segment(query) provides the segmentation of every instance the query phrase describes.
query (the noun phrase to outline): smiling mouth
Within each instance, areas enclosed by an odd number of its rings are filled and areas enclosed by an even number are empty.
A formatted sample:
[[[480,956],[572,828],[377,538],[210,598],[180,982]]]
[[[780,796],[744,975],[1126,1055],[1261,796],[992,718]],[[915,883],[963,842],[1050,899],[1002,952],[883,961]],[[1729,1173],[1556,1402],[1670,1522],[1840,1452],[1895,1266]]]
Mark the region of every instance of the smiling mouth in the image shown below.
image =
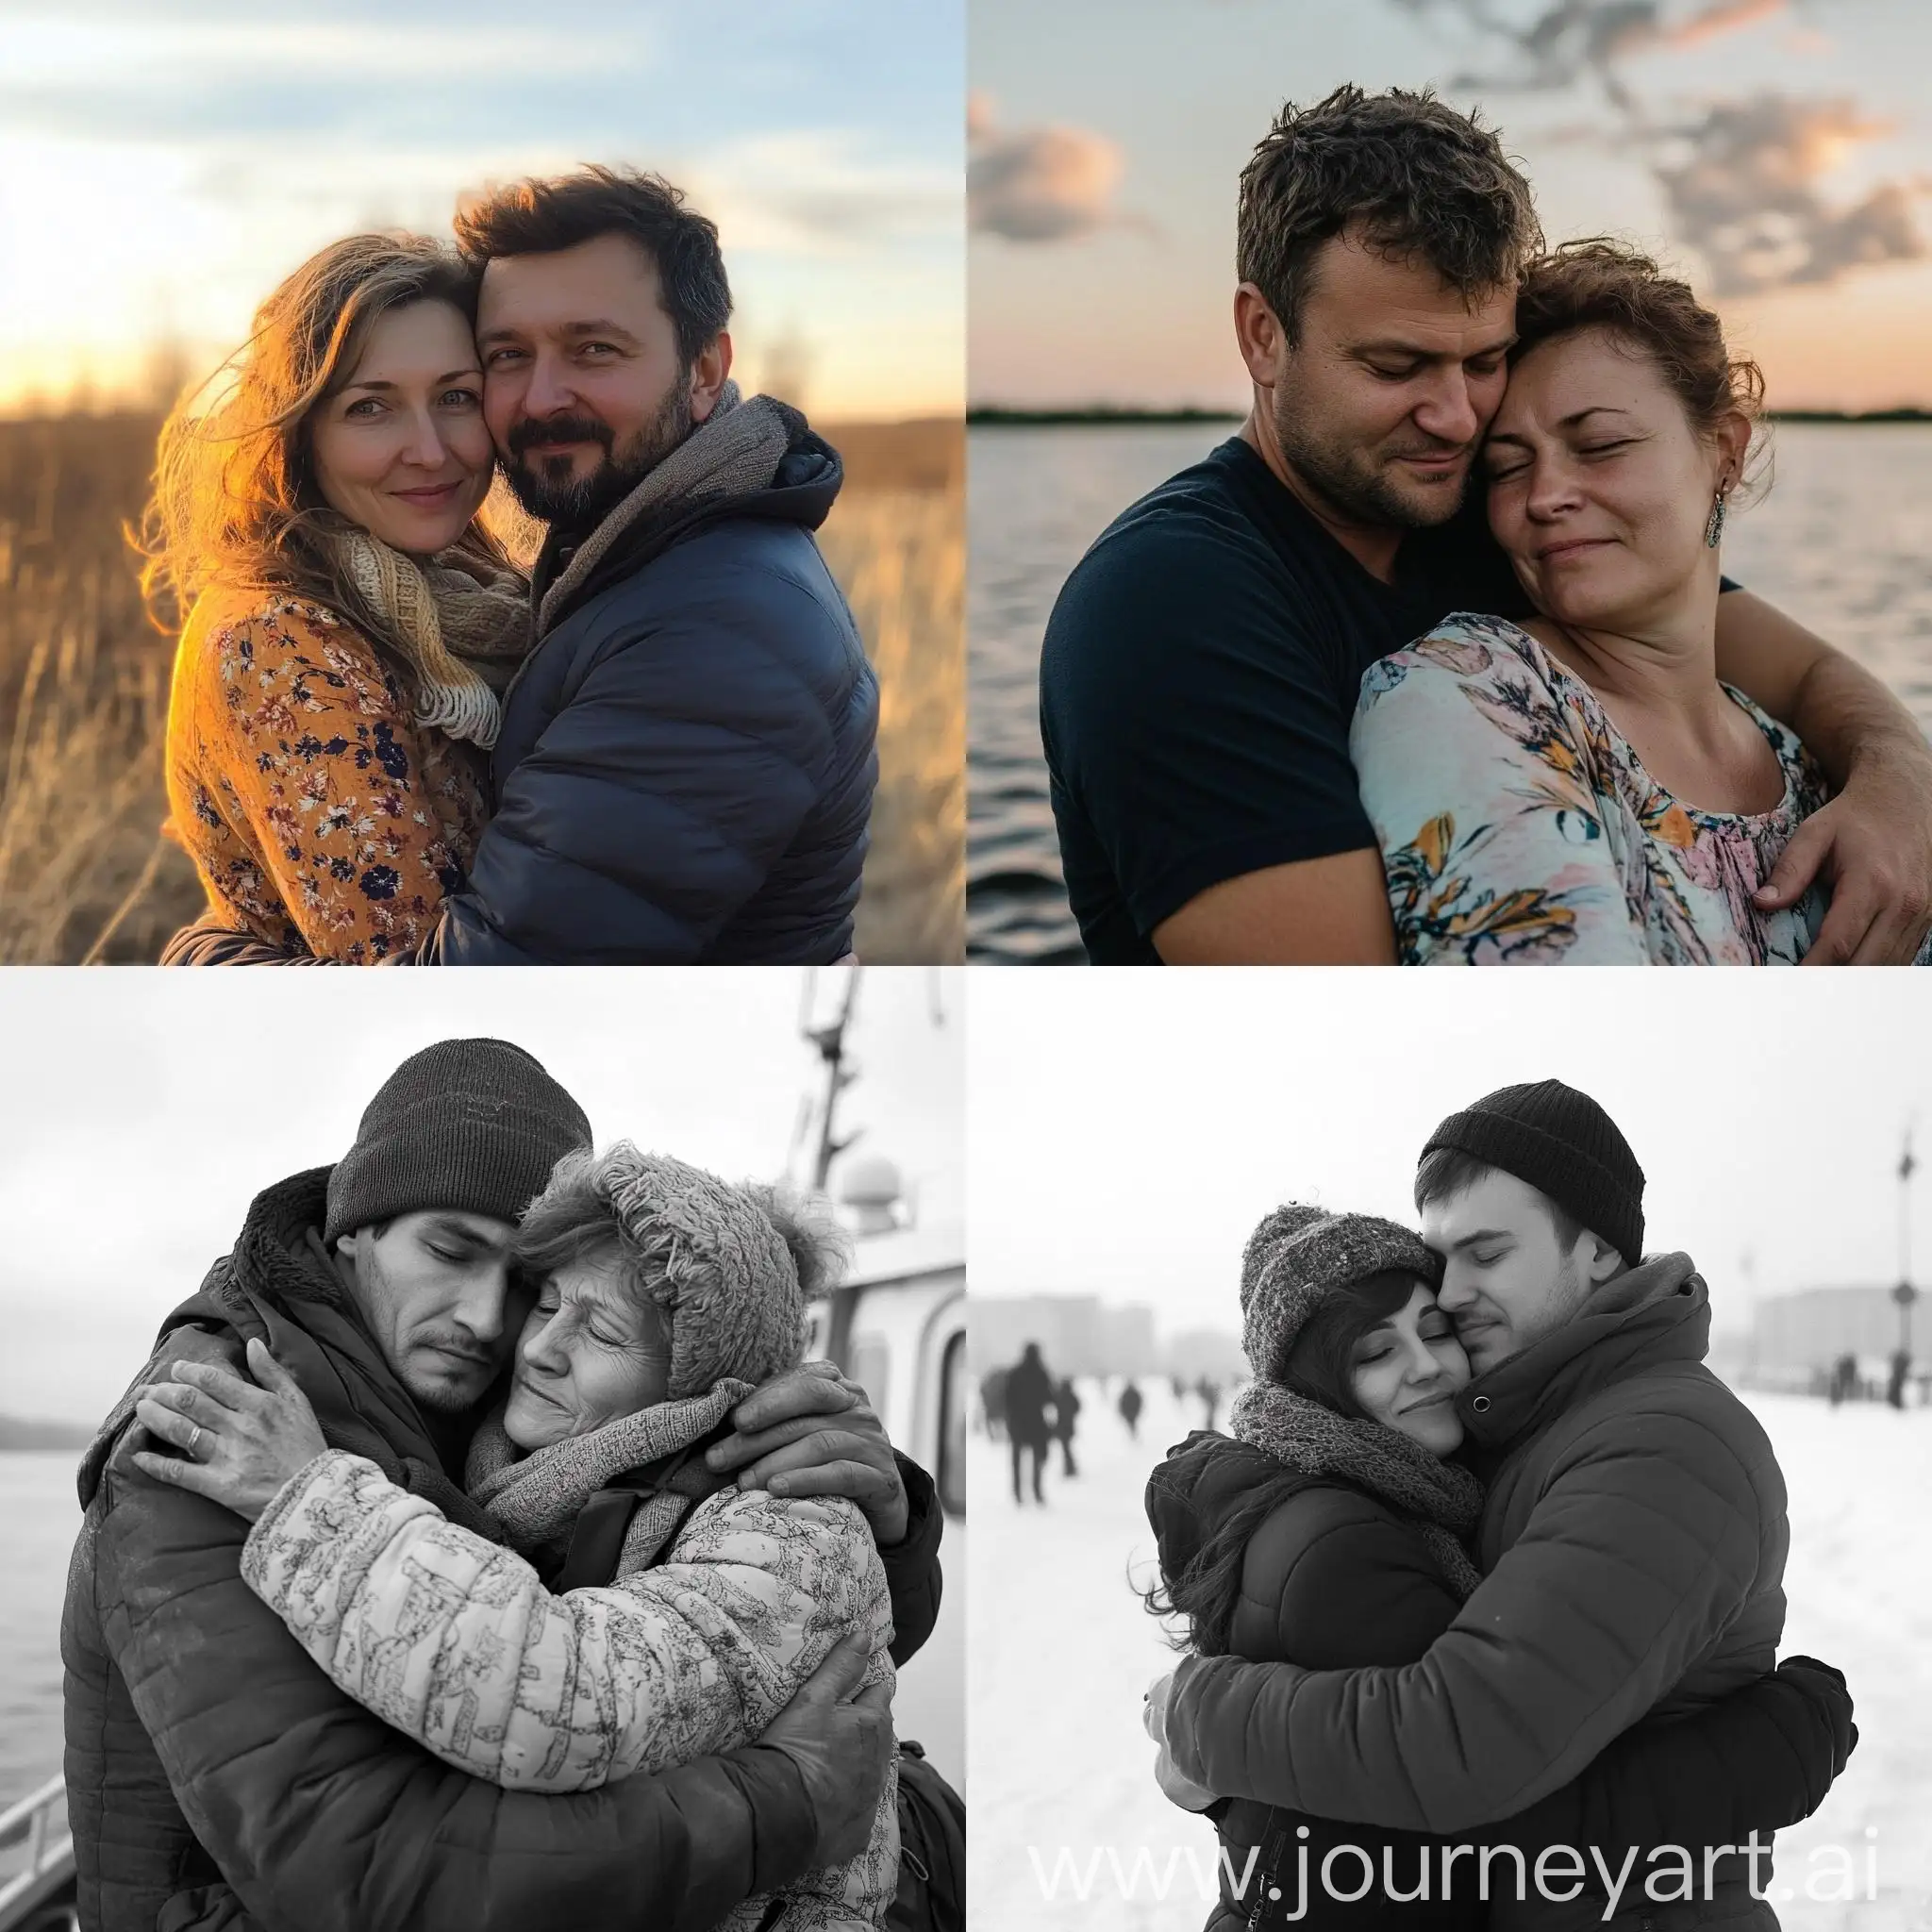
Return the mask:
[[[425,506],[439,503],[454,495],[459,486],[456,481],[442,486],[426,487],[391,492],[407,501]]]
[[[1607,545],[1612,540],[1574,540],[1567,542],[1551,545],[1537,553],[1538,560],[1544,561],[1576,555],[1588,550]]]
[[[1422,1410],[1440,1407],[1451,1402],[1453,1398],[1447,1391],[1439,1395],[1412,1404],[1403,1412],[1412,1414]]]

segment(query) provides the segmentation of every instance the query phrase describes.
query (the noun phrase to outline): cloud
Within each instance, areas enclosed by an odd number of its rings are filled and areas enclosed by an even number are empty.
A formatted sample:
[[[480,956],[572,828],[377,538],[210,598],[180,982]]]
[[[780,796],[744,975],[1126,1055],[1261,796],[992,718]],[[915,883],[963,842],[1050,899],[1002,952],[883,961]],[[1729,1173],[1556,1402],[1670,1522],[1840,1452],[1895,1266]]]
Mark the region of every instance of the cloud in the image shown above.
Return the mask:
[[[1913,181],[1881,182],[1850,207],[1834,207],[1824,193],[1823,181],[1853,149],[1890,131],[1845,99],[1803,100],[1772,92],[1706,104],[1688,116],[1657,108],[1641,99],[1625,71],[1640,57],[1669,56],[1790,13],[1789,0],[1702,0],[1702,4],[1671,6],[1664,0],[1557,0],[1520,25],[1498,16],[1493,0],[1391,0],[1412,16],[1446,17],[1502,55],[1500,64],[1457,75],[1450,92],[1557,92],[1592,80],[1617,111],[1612,125],[1581,130],[1581,138],[1644,157],[1671,216],[1675,237],[1703,254],[1717,295],[1737,295],[1782,286],[1830,283],[1856,268],[1925,257],[1916,207],[1924,184]],[[1550,133],[1552,141],[1580,138],[1574,123]]]
[[[1675,136],[1688,152],[1655,168],[1679,235],[1700,250],[1711,269],[1715,294],[1742,294],[1782,285],[1829,283],[1852,268],[1924,258],[1928,251],[1915,218],[1916,184],[1885,183],[1847,208],[1830,207],[1818,184],[1856,146],[1888,131],[1884,124],[1865,119],[1849,99],[1803,101],[1768,92],[1743,102],[1718,105]]]
[[[1133,223],[1115,210],[1112,199],[1124,173],[1124,159],[1118,145],[1089,130],[1058,125],[1004,132],[997,128],[991,99],[975,92],[968,101],[968,201],[970,227],[1018,242],[1055,242]]]

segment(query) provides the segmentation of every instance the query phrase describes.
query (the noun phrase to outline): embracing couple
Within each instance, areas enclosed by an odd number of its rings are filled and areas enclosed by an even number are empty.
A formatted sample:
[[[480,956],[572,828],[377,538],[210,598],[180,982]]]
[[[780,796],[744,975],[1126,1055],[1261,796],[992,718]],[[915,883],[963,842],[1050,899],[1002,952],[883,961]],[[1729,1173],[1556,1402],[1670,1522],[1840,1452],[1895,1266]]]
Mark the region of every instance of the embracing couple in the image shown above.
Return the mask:
[[[180,628],[165,756],[172,827],[200,872],[208,910],[168,947],[172,963],[827,963],[850,955],[876,765],[877,687],[850,612],[812,539],[841,487],[841,458],[791,407],[731,383],[731,299],[716,227],[656,175],[594,167],[500,190],[458,214],[456,247],[418,236],[356,235],[323,249],[274,291],[212,396],[190,395],[161,431],[145,585],[163,629]],[[498,469],[525,511],[548,527],[528,579],[480,514]]]
[[[1041,722],[1066,885],[1094,963],[1907,963],[1932,924],[1932,753],[1912,719],[1875,678],[1719,572],[1724,524],[1754,475],[1762,380],[1688,287],[1630,248],[1598,239],[1545,252],[1527,184],[1478,121],[1423,94],[1343,88],[1312,108],[1285,108],[1241,179],[1235,326],[1255,402],[1241,433],[1132,506],[1099,538],[1062,589],[1042,645]]]
[[[1376,1218],[1289,1205],[1263,1220],[1244,1252],[1241,1295],[1252,1380],[1233,1406],[1229,1439],[1197,1431],[1155,1472],[1146,1495],[1163,1572],[1150,1607],[1187,1618],[1191,1656],[1149,1695],[1148,1721],[1169,1797],[1213,1817],[1228,1857],[1213,1926],[1593,1926],[1618,1913],[1655,1932],[1729,1924],[1771,1932],[1769,1835],[1814,1812],[1857,1740],[1843,1676],[1808,1657],[1772,1667],[1785,1615],[1786,1489],[1770,1443],[1753,1413],[1704,1366],[1710,1320],[1707,1288],[1684,1254],[1643,1255],[1642,1174],[1624,1136],[1595,1102],[1554,1080],[1498,1091],[1441,1124],[1424,1150],[1414,1186],[1422,1233]]]
[[[63,1613],[68,1791],[83,1923],[103,1932],[446,1926],[880,1927],[902,1883],[899,1773],[890,1722],[893,1670],[924,1641],[938,1614],[940,1513],[928,1477],[891,1448],[861,1390],[803,1357],[808,1300],[830,1281],[840,1240],[810,1202],[618,1144],[597,1156],[582,1108],[526,1052],[495,1040],[446,1040],[404,1061],[373,1099],[343,1158],[262,1191],[230,1252],[163,1326],[151,1360],[99,1432],[80,1473],[84,1517]]]

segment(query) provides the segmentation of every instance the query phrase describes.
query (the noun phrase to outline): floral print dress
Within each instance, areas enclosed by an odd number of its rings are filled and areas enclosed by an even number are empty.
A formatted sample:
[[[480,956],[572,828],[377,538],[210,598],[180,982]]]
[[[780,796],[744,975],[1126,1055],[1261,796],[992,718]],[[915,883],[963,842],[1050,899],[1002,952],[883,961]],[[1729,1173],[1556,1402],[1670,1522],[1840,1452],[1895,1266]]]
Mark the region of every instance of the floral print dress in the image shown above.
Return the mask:
[[[1456,612],[1416,643],[1375,663],[1365,676],[1350,738],[1363,801],[1382,848],[1401,964],[1797,964],[1815,936],[1826,906],[1818,888],[1783,911],[1760,912],[1752,899],[1801,823],[1829,797],[1823,774],[1793,733],[1728,686],[1774,750],[1786,782],[1783,800],[1759,815],[1709,812],[1678,801],[1656,783],[1591,691],[1518,625],[1498,617]]]
[[[167,779],[174,831],[197,865],[214,918],[276,946],[346,963],[369,964],[411,949],[433,929],[443,897],[461,889],[489,809],[487,754],[414,721],[402,691],[366,640],[325,608],[285,596],[210,591],[199,601],[184,631],[175,669],[167,742]]]

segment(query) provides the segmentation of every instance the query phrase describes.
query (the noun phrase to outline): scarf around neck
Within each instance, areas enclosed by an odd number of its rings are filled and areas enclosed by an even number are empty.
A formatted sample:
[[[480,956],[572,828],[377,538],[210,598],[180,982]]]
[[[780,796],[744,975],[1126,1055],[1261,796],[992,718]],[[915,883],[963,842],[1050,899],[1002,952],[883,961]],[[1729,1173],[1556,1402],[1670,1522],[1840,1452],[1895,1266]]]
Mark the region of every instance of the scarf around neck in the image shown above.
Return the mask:
[[[516,573],[447,551],[422,563],[358,528],[335,539],[342,567],[373,610],[385,620],[417,675],[416,723],[488,749],[495,743],[501,722],[500,696],[529,650],[530,614],[526,586]]]
[[[471,1500],[488,1509],[512,1548],[545,1564],[561,1558],[579,1513],[592,1495],[621,1475],[692,1444],[715,1427],[751,1390],[751,1384],[725,1377],[702,1396],[656,1404],[581,1435],[525,1454],[503,1433],[503,1407],[494,1408],[475,1432],[464,1478]],[[670,1486],[644,1496],[631,1517],[617,1574],[624,1575],[646,1567],[672,1538],[694,1503],[720,1487],[720,1479],[698,1458],[676,1473]]]
[[[735,382],[725,381],[709,414],[625,497],[606,514],[577,548],[569,564],[544,592],[537,614],[536,634],[541,638],[620,536],[642,517],[722,498],[750,495],[770,488],[791,442],[791,430],[783,406],[765,394],[742,399]]]
[[[1481,1580],[1462,1540],[1478,1523],[1484,1496],[1482,1485],[1467,1470],[1438,1458],[1403,1432],[1362,1419],[1346,1417],[1277,1383],[1257,1380],[1245,1387],[1233,1405],[1228,1425],[1231,1436],[1306,1474],[1344,1478],[1398,1510],[1413,1522],[1459,1597],[1466,1600]]]

